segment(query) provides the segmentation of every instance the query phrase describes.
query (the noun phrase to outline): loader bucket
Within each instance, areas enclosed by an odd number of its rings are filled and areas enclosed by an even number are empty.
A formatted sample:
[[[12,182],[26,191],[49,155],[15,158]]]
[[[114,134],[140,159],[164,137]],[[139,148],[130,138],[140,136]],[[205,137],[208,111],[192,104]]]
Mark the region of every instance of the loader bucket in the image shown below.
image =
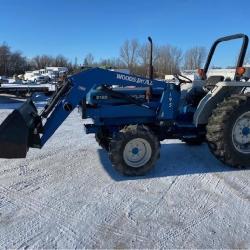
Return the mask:
[[[40,144],[40,138],[38,134],[34,135],[34,130],[41,122],[40,118],[37,113],[37,109],[31,100],[28,100],[19,108],[13,111],[4,121],[0,126],[0,158],[9,158],[7,159],[16,158],[25,158],[28,151],[29,147],[36,143],[36,144]]]

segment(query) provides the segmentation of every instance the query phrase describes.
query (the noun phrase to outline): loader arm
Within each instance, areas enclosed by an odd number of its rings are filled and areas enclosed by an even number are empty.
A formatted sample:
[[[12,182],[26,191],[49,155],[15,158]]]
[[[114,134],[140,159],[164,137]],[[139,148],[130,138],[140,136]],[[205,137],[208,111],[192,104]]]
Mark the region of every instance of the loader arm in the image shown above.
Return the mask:
[[[103,85],[110,86],[114,85],[127,86],[145,87],[145,85],[163,88],[168,86],[162,82],[154,80],[138,77],[98,68],[94,68],[74,75],[70,77],[68,82],[69,86],[69,89],[65,95],[60,98],[54,109],[49,116],[43,128],[44,132],[41,138],[41,146],[43,146],[68,116],[76,106],[86,99],[86,94],[93,88]]]
[[[94,68],[72,75],[62,87],[54,96],[49,104],[45,108],[40,115],[38,115],[36,109],[31,101],[26,102],[22,107],[12,113],[0,127],[0,158],[25,158],[29,147],[41,148],[55,132],[74,109],[78,105],[86,101],[86,95],[91,89],[102,85],[108,86],[117,85],[125,87],[128,86],[142,87],[149,86],[154,86],[154,88],[170,89],[172,86],[163,82],[116,72],[98,68]],[[17,118],[19,119],[19,123],[15,123]],[[149,108],[145,103],[144,107]],[[20,138],[17,143],[16,138]]]

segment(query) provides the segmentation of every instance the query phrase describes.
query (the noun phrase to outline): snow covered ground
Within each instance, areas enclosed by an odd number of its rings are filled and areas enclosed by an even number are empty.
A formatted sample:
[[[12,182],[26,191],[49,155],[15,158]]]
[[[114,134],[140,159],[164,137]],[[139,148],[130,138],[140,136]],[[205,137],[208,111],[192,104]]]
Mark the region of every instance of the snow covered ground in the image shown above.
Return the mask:
[[[113,170],[106,153],[96,143],[93,135],[85,135],[83,131],[82,122],[78,113],[74,111],[42,150],[30,149],[27,159],[15,160],[0,159],[0,249],[11,248],[168,248],[250,248],[250,170],[235,170],[222,164],[213,158],[205,145],[198,147],[190,147],[177,140],[167,140],[162,143],[161,156],[155,168],[149,175],[139,178],[130,178],[121,176]],[[22,103],[18,100],[0,97],[0,122],[16,107]],[[44,104],[37,100],[38,105]]]

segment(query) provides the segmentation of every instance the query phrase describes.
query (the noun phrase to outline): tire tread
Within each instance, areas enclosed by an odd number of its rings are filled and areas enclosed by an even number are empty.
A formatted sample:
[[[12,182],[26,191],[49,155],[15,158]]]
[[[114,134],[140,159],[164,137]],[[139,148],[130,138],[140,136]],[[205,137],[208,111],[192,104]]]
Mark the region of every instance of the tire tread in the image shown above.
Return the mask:
[[[207,132],[206,137],[210,151],[215,155],[215,157],[224,163],[230,165],[234,167],[241,168],[241,164],[236,163],[229,152],[228,152],[226,148],[224,134],[225,124],[229,121],[232,114],[243,104],[250,100],[250,94],[237,94],[225,99],[224,101],[218,104],[217,108],[213,111],[211,116],[208,121],[206,128]]]

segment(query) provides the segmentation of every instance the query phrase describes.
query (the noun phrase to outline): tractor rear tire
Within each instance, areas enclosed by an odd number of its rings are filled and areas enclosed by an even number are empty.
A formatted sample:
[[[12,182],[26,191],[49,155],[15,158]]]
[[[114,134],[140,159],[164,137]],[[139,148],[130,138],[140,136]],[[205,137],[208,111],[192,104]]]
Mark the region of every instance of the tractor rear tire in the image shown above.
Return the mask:
[[[156,162],[160,155],[160,143],[158,139],[151,130],[147,127],[143,125],[129,125],[115,134],[110,144],[110,148],[109,157],[115,169],[124,175],[131,176],[140,176],[144,175],[150,171],[154,166]]]
[[[215,156],[218,159],[224,163],[237,168],[250,167],[250,94],[240,95],[234,95],[226,99],[221,103],[217,107],[213,112],[208,122],[207,127],[207,133],[206,137],[208,142],[208,145],[211,151]]]

